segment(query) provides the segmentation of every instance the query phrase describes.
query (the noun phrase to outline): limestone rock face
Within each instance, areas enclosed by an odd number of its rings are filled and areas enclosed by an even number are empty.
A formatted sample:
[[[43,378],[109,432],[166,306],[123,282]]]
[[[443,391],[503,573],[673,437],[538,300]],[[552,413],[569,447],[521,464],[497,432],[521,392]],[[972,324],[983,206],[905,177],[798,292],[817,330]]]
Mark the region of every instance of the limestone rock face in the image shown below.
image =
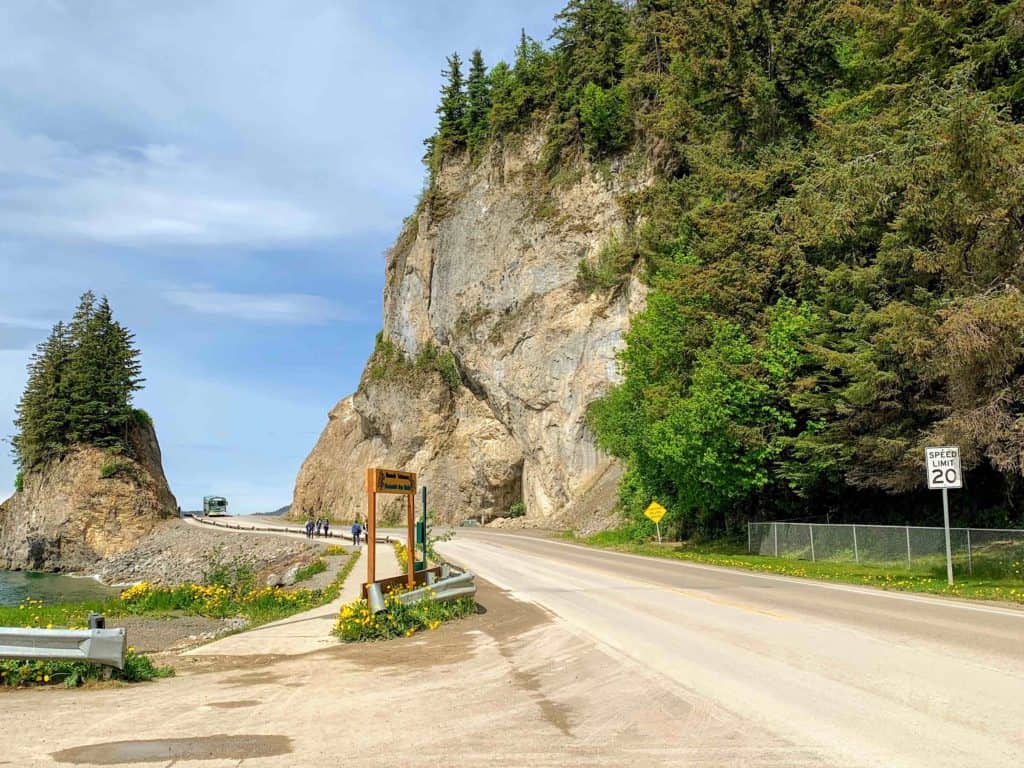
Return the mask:
[[[365,514],[365,467],[382,466],[418,471],[429,491],[428,506],[441,520],[504,516],[515,501],[522,501],[532,523],[555,525],[606,514],[615,501],[614,482],[598,482],[619,475],[614,461],[598,452],[585,424],[585,409],[618,379],[615,358],[632,315],[642,307],[646,294],[642,283],[631,273],[619,286],[590,293],[578,286],[580,260],[591,258],[626,225],[618,198],[631,189],[621,173],[584,169],[573,182],[550,186],[535,169],[542,142],[538,137],[513,150],[496,150],[480,165],[452,164],[437,174],[437,190],[407,223],[386,261],[384,332],[356,393],[333,408],[326,428],[298,475],[291,514],[326,513],[342,518]],[[457,371],[457,378],[432,361],[434,350]],[[388,363],[388,351],[404,359],[400,364]]]
[[[128,550],[151,531],[159,520],[176,514],[177,503],[169,488],[162,469],[160,449],[152,426],[134,427],[130,437],[135,458],[113,457],[101,449],[89,447],[75,449],[63,458],[26,474],[23,489],[0,506],[0,569],[22,569],[48,571],[88,571],[102,558]],[[106,478],[102,477],[104,466],[117,462],[117,472]]]

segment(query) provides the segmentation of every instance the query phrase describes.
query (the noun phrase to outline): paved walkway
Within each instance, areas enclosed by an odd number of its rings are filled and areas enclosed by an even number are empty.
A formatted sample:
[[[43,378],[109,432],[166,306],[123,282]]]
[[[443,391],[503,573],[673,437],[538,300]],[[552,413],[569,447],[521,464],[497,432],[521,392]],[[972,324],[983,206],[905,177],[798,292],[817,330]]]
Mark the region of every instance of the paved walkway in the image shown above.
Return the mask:
[[[346,579],[338,598],[327,604],[290,617],[214,641],[184,654],[194,656],[252,656],[273,655],[296,656],[319,650],[337,644],[338,640],[330,635],[341,606],[358,598],[366,573],[366,544],[360,548],[362,555]],[[378,579],[402,575],[392,544],[376,544],[376,566]]]

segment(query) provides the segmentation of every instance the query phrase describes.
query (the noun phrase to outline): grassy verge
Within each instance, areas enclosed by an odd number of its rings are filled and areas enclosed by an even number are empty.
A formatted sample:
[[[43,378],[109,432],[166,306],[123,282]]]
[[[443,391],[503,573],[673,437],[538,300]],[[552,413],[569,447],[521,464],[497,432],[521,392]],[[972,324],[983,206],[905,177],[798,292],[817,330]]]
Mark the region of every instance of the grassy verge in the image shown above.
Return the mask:
[[[1024,580],[994,578],[981,576],[957,575],[953,587],[946,584],[945,564],[926,572],[845,562],[795,560],[747,554],[742,543],[733,541],[719,541],[697,544],[689,542],[659,544],[651,542],[637,542],[620,531],[606,531],[583,538],[567,536],[585,545],[646,556],[687,561],[775,574],[868,586],[884,589],[934,594],[965,598],[1024,603]]]
[[[342,607],[333,633],[346,642],[353,642],[390,639],[398,637],[408,637],[420,631],[437,629],[443,623],[465,617],[474,613],[476,609],[475,601],[469,597],[442,602],[431,599],[422,600],[412,605],[405,605],[397,600],[398,592],[391,592],[385,598],[386,611],[377,615],[371,614],[365,600],[354,601]]]
[[[117,598],[83,603],[48,605],[30,598],[17,607],[0,607],[0,626],[18,627],[82,629],[86,626],[89,613],[96,612],[112,618],[121,615],[161,616],[184,613],[216,618],[242,616],[247,619],[247,628],[284,618],[301,611],[321,605],[337,597],[345,580],[358,562],[360,553],[356,551],[351,555],[330,585],[322,590],[295,590],[286,592],[276,588],[254,588],[251,581],[232,586],[187,584],[176,587],[157,587],[144,582],[127,589]],[[137,682],[173,675],[173,668],[157,666],[147,657],[129,648],[124,670],[113,670],[85,662],[0,660],[0,686],[26,686],[62,684],[73,687],[92,681],[108,679]]]

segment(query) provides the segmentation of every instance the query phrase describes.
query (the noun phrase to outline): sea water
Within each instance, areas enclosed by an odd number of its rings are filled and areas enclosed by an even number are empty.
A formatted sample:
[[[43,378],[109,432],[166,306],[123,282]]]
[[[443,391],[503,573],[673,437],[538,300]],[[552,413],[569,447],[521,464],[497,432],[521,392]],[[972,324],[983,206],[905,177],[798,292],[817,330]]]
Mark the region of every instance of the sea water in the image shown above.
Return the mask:
[[[46,604],[66,603],[101,600],[116,594],[118,590],[106,586],[90,578],[82,578],[56,574],[0,570],[0,606],[17,606],[27,597],[41,600]]]

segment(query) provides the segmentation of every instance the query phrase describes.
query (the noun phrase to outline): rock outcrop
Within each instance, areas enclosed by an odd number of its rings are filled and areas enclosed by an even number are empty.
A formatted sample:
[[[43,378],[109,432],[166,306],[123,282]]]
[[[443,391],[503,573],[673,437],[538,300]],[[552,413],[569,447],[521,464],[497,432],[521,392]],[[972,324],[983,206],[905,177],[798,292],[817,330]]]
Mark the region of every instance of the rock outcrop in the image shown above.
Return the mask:
[[[436,186],[404,228],[386,261],[384,328],[356,393],[334,407],[319,441],[299,472],[291,515],[326,512],[342,518],[363,513],[365,467],[387,466],[417,471],[429,489],[429,508],[443,520],[457,522],[468,517],[504,517],[515,502],[523,502],[527,518],[537,523],[561,524],[604,516],[615,502],[616,464],[597,450],[585,423],[585,410],[617,377],[615,358],[632,315],[643,305],[646,290],[633,273],[626,273],[614,286],[590,292],[578,280],[581,259],[592,260],[627,224],[618,198],[633,189],[622,172],[583,168],[575,181],[550,185],[536,169],[542,141],[538,137],[512,150],[495,149],[483,163],[451,163],[437,174]]]
[[[23,488],[0,506],[0,569],[19,569],[49,571],[91,571],[101,559],[129,550],[162,519],[176,514],[177,505],[164,476],[159,445],[153,428],[147,424],[133,427],[130,437],[132,456],[116,456],[96,447],[78,447],[64,456],[26,474]]]

